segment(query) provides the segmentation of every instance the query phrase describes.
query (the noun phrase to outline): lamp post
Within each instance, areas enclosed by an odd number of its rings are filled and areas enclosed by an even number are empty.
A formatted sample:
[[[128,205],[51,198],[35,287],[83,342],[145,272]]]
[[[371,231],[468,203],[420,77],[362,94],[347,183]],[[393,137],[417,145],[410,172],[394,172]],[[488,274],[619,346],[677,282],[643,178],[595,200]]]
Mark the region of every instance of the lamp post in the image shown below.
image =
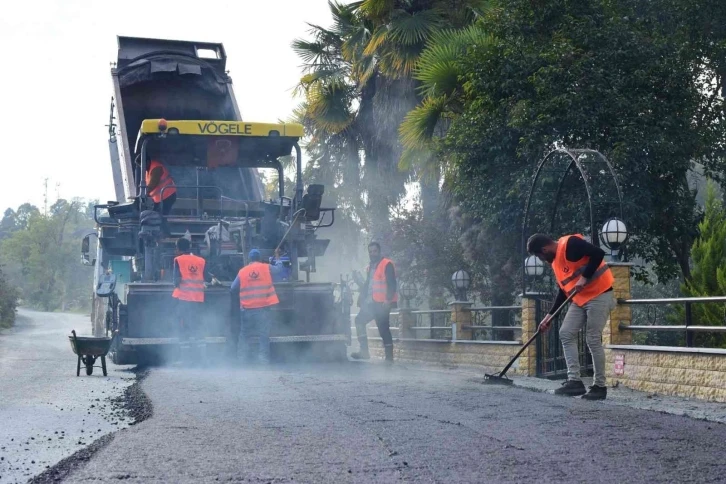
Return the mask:
[[[623,221],[622,221],[614,217],[607,220],[604,224],[601,230],[601,239],[606,247],[611,250],[611,258],[616,261],[620,261],[621,257],[620,252],[622,246],[626,241],[628,237],[627,229]]]
[[[467,301],[467,291],[470,285],[470,279],[469,275],[466,271],[462,270],[458,270],[452,275],[451,279],[457,301]]]
[[[417,289],[415,283],[410,283],[402,282],[399,288],[399,292],[402,298],[405,302],[406,308],[410,308],[410,301],[417,296]]]
[[[527,277],[535,281],[544,274],[544,263],[540,259],[533,255],[531,255],[525,259],[524,264],[525,273]],[[526,283],[525,286],[526,289]]]

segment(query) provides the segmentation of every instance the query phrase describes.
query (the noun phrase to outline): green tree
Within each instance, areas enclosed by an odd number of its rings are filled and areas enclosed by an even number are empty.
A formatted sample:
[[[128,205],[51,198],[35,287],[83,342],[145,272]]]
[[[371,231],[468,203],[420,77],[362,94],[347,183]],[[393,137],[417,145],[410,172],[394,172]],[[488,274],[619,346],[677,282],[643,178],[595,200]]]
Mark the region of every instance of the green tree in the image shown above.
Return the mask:
[[[515,286],[504,281],[517,279],[522,261],[520,232],[525,198],[537,162],[555,145],[598,149],[614,163],[623,183],[626,222],[633,235],[628,245],[629,255],[655,262],[655,274],[664,281],[679,274],[689,277],[689,253],[700,215],[686,180],[693,160],[701,160],[713,171],[723,172],[724,125],[722,99],[715,95],[712,68],[698,61],[697,53],[685,39],[690,35],[680,11],[667,1],[643,3],[632,0],[581,2],[555,1],[535,4],[526,0],[513,0],[503,9],[494,9],[483,15],[482,28],[493,37],[491,43],[470,46],[459,60],[463,84],[458,100],[464,107],[442,142],[443,156],[450,156],[456,172],[449,183],[456,203],[469,218],[477,251],[492,250],[490,276],[510,297]],[[572,210],[562,225],[580,227],[588,225]]]
[[[684,295],[692,297],[719,296],[726,294],[726,210],[721,200],[717,197],[714,184],[709,180],[707,187],[705,212],[703,220],[699,223],[699,235],[693,245],[691,252],[693,267],[690,279],[680,287]],[[692,309],[693,325],[723,326],[726,313],[726,304],[712,304],[693,304]],[[726,336],[717,334],[697,333],[694,337],[694,344],[699,346],[726,348]],[[677,311],[681,324],[685,317],[685,311],[680,307]]]
[[[15,320],[16,311],[18,300],[18,294],[16,288],[9,283],[5,277],[4,273],[0,270],[0,329],[12,326]]]
[[[17,288],[24,304],[44,310],[74,310],[87,309],[89,303],[88,290],[92,283],[93,272],[80,264],[78,253],[81,239],[88,233],[93,232],[93,222],[89,219],[88,204],[80,200],[59,200],[50,207],[48,215],[42,215],[37,210],[19,209],[15,213],[29,213],[27,219],[23,221],[23,227],[17,230],[0,244],[0,258],[5,266],[5,273],[10,283]]]
[[[317,146],[320,157],[340,169],[342,183],[348,183],[352,192],[363,195],[365,211],[361,220],[374,237],[384,242],[390,235],[390,213],[405,194],[405,182],[418,179],[421,185],[421,199],[425,214],[430,217],[438,206],[440,170],[436,164],[429,165],[429,171],[419,170],[419,165],[400,163],[403,150],[397,133],[402,120],[422,99],[417,90],[419,83],[413,73],[428,40],[442,29],[458,27],[474,21],[473,5],[480,5],[483,1],[441,0],[365,0],[346,5],[330,2],[333,24],[330,29],[312,25],[312,41],[298,40],[292,45],[306,64],[298,90],[305,93],[306,101],[301,108],[300,117],[311,133],[313,151]],[[343,157],[344,162],[333,162],[336,154]],[[336,147],[332,150],[326,148],[331,144]]]

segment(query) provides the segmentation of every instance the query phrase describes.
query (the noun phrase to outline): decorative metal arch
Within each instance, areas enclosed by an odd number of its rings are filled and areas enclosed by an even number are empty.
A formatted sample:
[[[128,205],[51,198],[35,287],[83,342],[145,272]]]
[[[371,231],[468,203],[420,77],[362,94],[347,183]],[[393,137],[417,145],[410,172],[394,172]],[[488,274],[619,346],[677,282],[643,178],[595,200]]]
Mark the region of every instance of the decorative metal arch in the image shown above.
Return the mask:
[[[574,212],[582,208],[582,196],[586,195],[587,207],[585,218],[590,223],[583,235],[589,235],[593,243],[599,246],[599,235],[598,228],[609,218],[614,216],[623,219],[621,189],[612,166],[608,159],[598,151],[589,149],[570,149],[563,147],[557,147],[545,155],[538,165],[527,197],[522,229],[522,254],[526,257],[526,243],[529,236],[536,232],[543,232],[545,218],[549,212],[549,232],[553,237],[557,237],[558,221],[568,232],[578,231],[569,220],[564,220],[560,208],[564,203]],[[526,290],[525,268],[522,262],[521,267],[523,291]],[[552,197],[537,197],[538,194],[552,194]],[[533,231],[531,226],[538,227]],[[555,189],[546,190],[551,187]]]

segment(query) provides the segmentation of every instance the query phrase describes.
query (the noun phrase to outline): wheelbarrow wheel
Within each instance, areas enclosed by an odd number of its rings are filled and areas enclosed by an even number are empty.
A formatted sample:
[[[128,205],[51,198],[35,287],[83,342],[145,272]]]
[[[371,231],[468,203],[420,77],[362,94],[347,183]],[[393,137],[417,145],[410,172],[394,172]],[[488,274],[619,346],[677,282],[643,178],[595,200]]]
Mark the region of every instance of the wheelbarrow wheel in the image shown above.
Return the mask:
[[[86,372],[87,375],[92,375],[95,361],[95,357],[91,355],[87,355],[85,358]]]

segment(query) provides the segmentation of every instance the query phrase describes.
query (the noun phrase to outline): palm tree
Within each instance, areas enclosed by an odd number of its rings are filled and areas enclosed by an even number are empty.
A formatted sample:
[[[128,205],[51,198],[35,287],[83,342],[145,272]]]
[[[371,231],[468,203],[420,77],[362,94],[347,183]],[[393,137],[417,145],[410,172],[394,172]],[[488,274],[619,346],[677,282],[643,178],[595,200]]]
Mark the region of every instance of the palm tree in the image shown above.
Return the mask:
[[[292,46],[304,62],[304,73],[296,91],[305,95],[305,101],[297,113],[310,135],[308,148],[318,160],[326,163],[330,177],[334,171],[339,178],[340,185],[355,193],[365,202],[366,210],[360,221],[376,239],[383,239],[389,228],[388,211],[391,204],[391,180],[397,178],[381,168],[384,164],[379,162],[384,156],[386,143],[381,142],[380,132],[375,129],[381,109],[376,96],[383,83],[376,58],[365,53],[374,25],[357,11],[361,3],[345,5],[329,1],[334,23],[330,29],[311,25],[312,40],[296,40]],[[393,192],[393,198],[399,197],[403,190],[403,181]]]
[[[391,153],[397,169],[418,180],[421,188],[421,200],[425,217],[432,217],[439,204],[440,163],[430,153],[429,138],[415,140],[404,131],[400,132],[401,124],[413,110],[422,104],[429,113],[432,108],[440,109],[443,101],[437,96],[430,96],[424,83],[437,80],[421,76],[420,65],[426,62],[438,61],[432,49],[436,44],[451,52],[460,52],[462,44],[473,37],[455,30],[474,23],[479,12],[491,8],[491,1],[477,0],[364,0],[358,8],[365,18],[374,23],[375,28],[363,53],[374,57],[382,76],[391,84],[381,103],[389,107],[388,112],[376,125],[380,133],[378,139],[391,138],[390,134],[394,131],[401,134],[392,145]],[[459,42],[452,49],[445,44],[452,40]],[[422,114],[419,110],[413,113],[414,119]],[[464,29],[470,34],[480,33],[471,29]],[[440,129],[444,123],[437,123]]]
[[[463,111],[464,106],[461,97],[463,93],[462,69],[458,61],[468,48],[481,48],[492,44],[493,38],[482,29],[479,24],[475,23],[464,28],[442,30],[432,35],[420,57],[414,76],[419,83],[419,92],[422,98],[418,106],[407,114],[399,128],[400,137],[404,150],[401,160],[401,168],[418,171],[423,178],[437,177],[448,168],[444,160],[437,158],[434,153],[437,140],[444,137],[452,120]]]
[[[415,178],[421,182],[424,212],[429,215],[434,212],[438,202],[440,172],[436,163],[431,163],[429,171],[422,169],[426,164],[408,162],[398,133],[405,116],[423,102],[432,103],[420,88],[422,81],[414,75],[426,49],[434,38],[443,43],[445,29],[469,24],[475,20],[474,7],[482,4],[482,0],[365,0],[345,5],[329,0],[333,23],[329,29],[311,24],[311,40],[296,40],[292,46],[304,62],[304,73],[296,91],[305,95],[305,101],[299,113],[310,135],[309,149],[317,153],[318,159],[333,164],[328,174],[336,173],[341,176],[341,185],[361,195],[365,206],[362,222],[374,238],[384,241],[390,232],[389,211],[405,194],[405,183]],[[420,152],[429,147],[423,144]]]

